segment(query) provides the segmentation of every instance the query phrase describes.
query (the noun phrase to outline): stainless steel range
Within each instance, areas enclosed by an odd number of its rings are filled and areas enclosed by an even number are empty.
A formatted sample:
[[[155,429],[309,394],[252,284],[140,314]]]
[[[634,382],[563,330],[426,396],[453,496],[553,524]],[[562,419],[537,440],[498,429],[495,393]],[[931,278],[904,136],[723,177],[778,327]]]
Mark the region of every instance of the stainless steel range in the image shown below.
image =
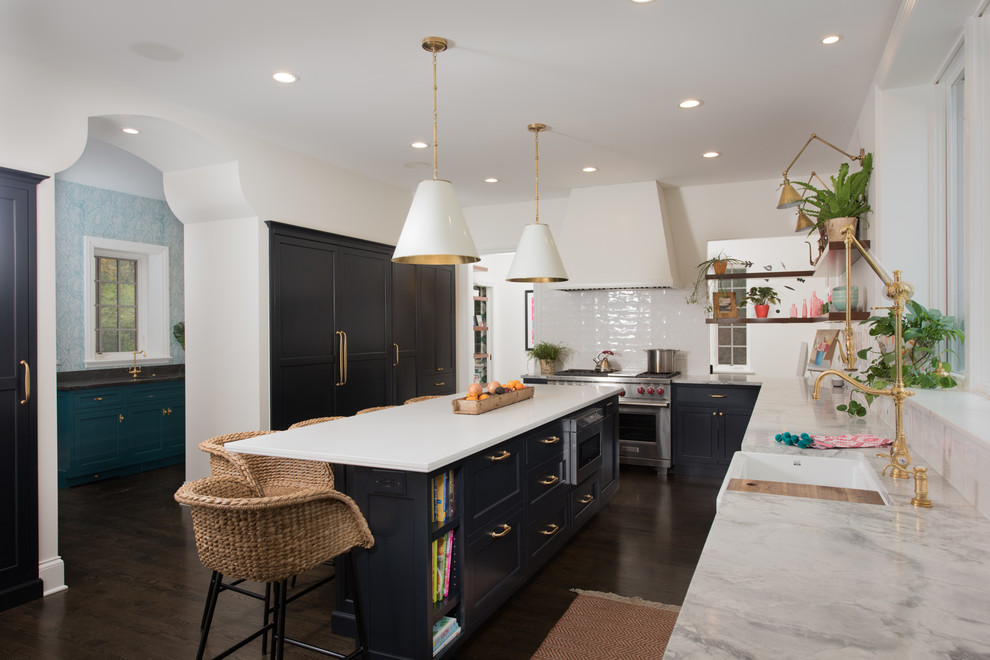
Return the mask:
[[[607,373],[596,370],[569,369],[546,377],[548,383],[563,385],[598,384],[602,383],[617,384],[624,388],[619,395],[619,441],[620,463],[657,467],[658,473],[665,473],[671,466],[670,415],[670,387],[672,379],[680,372],[661,373],[616,371]]]

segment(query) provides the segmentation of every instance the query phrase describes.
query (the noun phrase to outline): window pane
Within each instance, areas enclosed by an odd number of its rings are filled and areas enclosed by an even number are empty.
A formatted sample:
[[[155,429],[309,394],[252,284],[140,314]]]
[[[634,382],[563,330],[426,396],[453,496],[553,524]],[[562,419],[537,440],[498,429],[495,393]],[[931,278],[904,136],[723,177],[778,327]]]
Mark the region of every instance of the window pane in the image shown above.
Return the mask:
[[[731,343],[732,339],[732,328],[728,327],[718,326],[718,335],[717,340],[719,345],[726,345]]]
[[[745,346],[740,348],[733,348],[733,364],[742,365],[746,364],[747,358],[747,350]]]
[[[117,260],[109,258],[97,258],[98,262],[98,279],[102,281],[115,281],[117,278]]]
[[[99,339],[99,352],[103,353],[110,352],[117,352],[117,333],[114,331],[100,331],[98,335]]]
[[[132,331],[122,331],[120,334],[120,351],[133,351],[137,350],[136,343],[136,333]]]
[[[116,328],[118,325],[118,315],[116,307],[101,307],[99,313],[99,328]]]
[[[117,285],[114,283],[102,283],[98,285],[99,287],[99,304],[104,305],[116,305],[118,302],[118,298]]]
[[[136,307],[121,307],[119,309],[120,327],[133,329],[136,328]]]
[[[718,364],[732,364],[732,349],[727,347],[718,347]]]
[[[746,330],[745,326],[741,326],[737,327],[733,327],[732,330],[733,335],[732,338],[732,343],[739,345],[746,345],[746,338],[747,340]]]
[[[132,306],[135,305],[135,297],[136,293],[134,284],[119,284],[119,296],[120,296],[118,304],[123,305],[128,305]]]
[[[137,264],[136,260],[119,260],[119,280],[122,282],[136,282],[136,268]]]

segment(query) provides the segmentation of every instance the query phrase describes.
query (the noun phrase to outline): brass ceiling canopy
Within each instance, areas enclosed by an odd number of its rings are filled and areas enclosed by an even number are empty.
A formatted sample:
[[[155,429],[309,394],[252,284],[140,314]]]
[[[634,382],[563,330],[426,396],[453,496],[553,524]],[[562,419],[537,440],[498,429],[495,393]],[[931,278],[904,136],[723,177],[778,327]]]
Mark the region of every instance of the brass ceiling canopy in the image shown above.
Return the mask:
[[[446,50],[448,46],[448,42],[445,38],[434,36],[423,38],[422,44],[422,48],[427,51],[435,54]]]

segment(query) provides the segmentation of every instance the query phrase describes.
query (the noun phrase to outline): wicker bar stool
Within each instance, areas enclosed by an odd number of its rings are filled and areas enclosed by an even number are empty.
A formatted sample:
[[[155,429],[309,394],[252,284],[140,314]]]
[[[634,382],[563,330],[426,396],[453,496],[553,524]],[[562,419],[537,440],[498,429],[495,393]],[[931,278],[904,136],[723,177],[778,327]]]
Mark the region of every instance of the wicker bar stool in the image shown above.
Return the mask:
[[[405,405],[437,398],[439,398],[439,395],[425,395],[411,398],[405,401],[404,404]]]
[[[331,416],[327,417],[314,418],[296,422],[287,428],[292,429],[308,426],[315,424],[341,419],[345,416]]]
[[[360,415],[364,414],[378,411],[388,409],[397,406],[391,405],[386,405],[384,406],[372,407],[357,411],[354,415]]]
[[[275,496],[256,496],[249,485],[235,478],[220,476],[197,480],[183,485],[175,494],[176,501],[190,506],[200,562],[213,571],[207,601],[207,619],[202,631],[196,660],[203,658],[220,590],[216,586],[226,577],[265,583],[274,593],[274,602],[270,612],[267,606],[263,626],[216,657],[224,658],[259,637],[272,639],[272,657],[282,658],[286,642],[338,658],[367,657],[367,644],[355,582],[354,597],[357,644],[355,651],[346,656],[287,638],[285,631],[286,608],[291,599],[287,598],[287,582],[289,578],[358,547],[367,549],[373,547],[374,539],[361,512],[350,498],[336,491],[311,489]]]
[[[211,438],[200,443],[199,448],[210,455],[211,476],[230,476],[244,481],[254,489],[256,495],[272,496],[305,488],[334,489],[334,477],[331,464],[323,462],[228,452],[224,447],[227,443],[271,433],[269,430],[228,434]]]

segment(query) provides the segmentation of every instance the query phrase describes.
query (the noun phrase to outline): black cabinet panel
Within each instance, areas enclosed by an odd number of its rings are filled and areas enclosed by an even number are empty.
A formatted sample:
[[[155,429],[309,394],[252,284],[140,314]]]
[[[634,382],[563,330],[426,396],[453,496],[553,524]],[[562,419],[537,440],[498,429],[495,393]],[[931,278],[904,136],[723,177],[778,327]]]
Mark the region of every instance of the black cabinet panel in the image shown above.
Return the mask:
[[[469,532],[492,521],[506,506],[514,506],[522,502],[524,457],[522,452],[523,438],[517,438],[484,451],[469,460],[465,468],[466,500],[467,520]]]
[[[469,567],[466,575],[465,588],[467,603],[465,618],[469,629],[486,618],[503,603],[505,599],[519,588],[525,580],[523,538],[523,510],[518,508],[502,515],[471,537],[466,555],[466,562]]]
[[[37,417],[37,379],[31,369],[37,369],[36,326],[36,184],[46,177],[0,168],[0,611],[42,596],[42,585],[38,572]]]
[[[734,452],[739,450],[760,389],[758,386],[736,386],[680,384],[674,383],[672,399],[673,467],[676,473],[696,476],[723,477]]]
[[[417,395],[419,332],[418,316],[419,304],[417,293],[419,267],[410,264],[393,263],[391,273],[392,277],[391,294],[392,358],[393,386],[392,403],[399,404]]]

